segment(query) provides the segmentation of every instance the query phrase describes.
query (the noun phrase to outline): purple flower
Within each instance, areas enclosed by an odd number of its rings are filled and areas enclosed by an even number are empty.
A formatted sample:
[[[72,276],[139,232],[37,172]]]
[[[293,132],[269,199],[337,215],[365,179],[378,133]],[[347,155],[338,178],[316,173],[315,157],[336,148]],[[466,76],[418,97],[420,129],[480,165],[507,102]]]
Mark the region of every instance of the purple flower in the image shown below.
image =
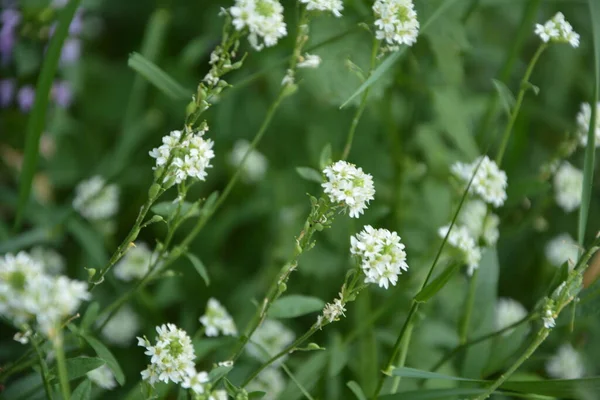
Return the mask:
[[[65,41],[62,49],[60,61],[61,65],[66,65],[71,64],[75,62],[80,58],[81,52],[81,40],[74,38],[70,38]]]
[[[69,34],[76,36],[77,36],[82,32],[83,26],[83,12],[81,8],[79,8],[76,12],[76,13],[69,27]]]
[[[32,108],[34,102],[35,96],[35,90],[32,85],[27,85],[20,88],[17,94],[17,102],[22,111],[26,113]]]
[[[14,95],[15,87],[15,82],[11,79],[0,80],[0,107],[5,107],[9,105],[12,101]]]
[[[58,81],[53,84],[51,94],[53,99],[59,107],[68,108],[72,102],[73,97],[73,93],[69,83],[66,81]]]
[[[12,56],[12,52],[15,42],[14,32],[10,29],[6,29],[3,27],[0,31],[0,58],[2,65],[6,65],[11,60]]]
[[[0,15],[0,20],[2,23],[2,29],[9,29],[13,30],[21,21],[21,13],[14,9],[6,8]]]

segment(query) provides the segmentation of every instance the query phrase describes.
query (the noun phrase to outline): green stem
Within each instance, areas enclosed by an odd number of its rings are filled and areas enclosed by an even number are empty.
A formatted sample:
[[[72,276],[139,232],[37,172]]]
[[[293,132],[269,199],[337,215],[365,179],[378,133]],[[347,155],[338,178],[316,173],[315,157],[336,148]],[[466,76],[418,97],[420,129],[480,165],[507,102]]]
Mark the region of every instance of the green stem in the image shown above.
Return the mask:
[[[48,367],[46,362],[43,357],[43,355],[38,345],[36,338],[31,337],[31,343],[37,355],[40,366],[44,389],[46,394],[47,398],[51,400],[53,399],[52,392],[52,388],[51,388],[48,376]]]
[[[474,305],[475,299],[475,295],[477,283],[477,278],[479,270],[476,268],[469,282],[469,290],[467,295],[465,312],[462,319],[459,328],[459,342],[461,345],[466,343],[468,339],[468,333],[470,325],[472,313]]]
[[[397,367],[403,367],[405,364],[409,345],[411,340],[414,324],[408,324],[406,335],[403,340],[400,353],[398,362]],[[400,376],[396,376],[393,381],[391,391],[392,394],[397,392],[397,391],[401,378]]]
[[[540,56],[547,47],[547,43],[542,43],[537,50],[530,62],[520,84],[520,88],[517,99],[512,111],[508,122],[502,136],[502,140],[496,159],[496,163],[500,166],[515,122],[520,110],[525,94],[529,89],[529,79]]]
[[[501,375],[488,387],[484,393],[476,397],[474,400],[485,400],[513,374],[535,351],[547,337],[550,331],[550,330],[546,328],[542,328],[538,333],[536,338],[527,348],[523,353],[513,364],[506,372]]]
[[[62,331],[58,333],[58,337],[54,341],[54,347],[57,366],[59,377],[60,388],[62,396],[64,400],[71,400],[71,393],[69,384],[68,373],[66,366],[66,362],[65,355],[63,347],[63,336]]]

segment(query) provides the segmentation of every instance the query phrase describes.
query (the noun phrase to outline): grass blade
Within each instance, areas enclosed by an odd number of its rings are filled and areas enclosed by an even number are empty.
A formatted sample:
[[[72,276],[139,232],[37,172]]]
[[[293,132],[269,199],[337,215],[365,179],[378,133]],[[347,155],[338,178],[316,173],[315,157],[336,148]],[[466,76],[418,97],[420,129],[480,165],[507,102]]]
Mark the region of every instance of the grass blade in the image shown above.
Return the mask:
[[[62,10],[57,29],[51,40],[43,62],[41,70],[36,86],[36,93],[32,111],[29,117],[26,132],[23,165],[19,181],[19,197],[14,227],[17,231],[21,224],[26,206],[28,202],[39,155],[39,144],[42,131],[45,125],[50,91],[60,57],[63,44],[69,32],[69,27],[81,0],[71,0]]]
[[[155,64],[140,54],[135,52],[130,55],[128,62],[128,66],[140,74],[165,94],[175,100],[191,100],[192,92],[186,89]]]

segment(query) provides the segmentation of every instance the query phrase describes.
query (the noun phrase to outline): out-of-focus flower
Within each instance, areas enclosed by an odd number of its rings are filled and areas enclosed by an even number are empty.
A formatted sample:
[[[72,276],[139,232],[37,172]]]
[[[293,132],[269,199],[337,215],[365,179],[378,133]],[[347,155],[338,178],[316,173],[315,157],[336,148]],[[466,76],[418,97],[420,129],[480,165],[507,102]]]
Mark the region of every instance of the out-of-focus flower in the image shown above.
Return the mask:
[[[227,336],[233,336],[237,334],[237,330],[233,320],[227,311],[217,299],[210,298],[207,304],[206,312],[199,320],[204,327],[206,336],[217,336],[221,333]]]
[[[66,66],[72,64],[76,62],[80,59],[81,53],[81,43],[80,39],[74,38],[69,38],[65,40],[65,41],[61,50],[60,62],[61,66]]]
[[[479,196],[487,203],[492,205],[497,208],[503,205],[506,199],[507,177],[505,172],[498,168],[497,164],[486,156],[478,158],[472,163],[468,164],[458,162],[453,165],[451,169],[453,174],[463,181],[465,185],[470,181],[475,169],[479,165],[470,187],[469,192]]]
[[[52,85],[51,95],[55,103],[61,107],[67,108],[71,105],[73,98],[73,93],[70,84],[66,81],[57,81]]]
[[[103,337],[108,342],[115,345],[123,347],[129,346],[140,328],[140,317],[134,312],[132,308],[128,306],[124,306],[111,318],[101,331]]]
[[[495,322],[496,330],[501,330],[516,323],[526,317],[527,311],[520,303],[515,300],[508,298],[499,298],[496,304],[495,311]],[[503,335],[508,335],[514,331],[512,330],[508,330]]]
[[[313,10],[318,11],[331,12],[334,16],[338,17],[342,16],[341,12],[343,11],[343,4],[342,0],[300,0],[300,2],[306,4],[306,8],[310,11]]]
[[[63,257],[59,253],[52,249],[45,247],[37,246],[32,248],[29,252],[31,258],[35,261],[39,263],[43,266],[45,272],[51,275],[57,275],[63,272],[65,265],[65,261]]]
[[[241,164],[244,157],[249,150],[250,152],[242,168],[242,178],[245,182],[250,183],[261,181],[264,177],[266,173],[268,165],[268,162],[264,155],[257,151],[258,150],[251,149],[249,141],[244,140],[237,140],[229,156],[229,161],[232,166],[238,168]]]
[[[247,29],[249,33],[248,38],[249,42],[256,50],[260,51],[264,46],[269,47],[274,46],[280,38],[286,36],[287,32],[283,16],[283,7],[277,0],[236,0],[234,6],[228,10],[233,18],[233,24],[236,30],[240,31]]]
[[[582,195],[583,174],[580,170],[574,167],[568,162],[564,161],[560,166],[554,176],[553,182],[554,184],[555,200],[558,206],[560,206],[565,212],[570,212],[580,207]]]
[[[275,368],[268,368],[263,371],[247,385],[247,392],[264,392],[265,396],[261,398],[264,400],[276,400],[283,391],[285,387],[285,381],[282,374]]]
[[[110,390],[114,389],[117,385],[116,381],[112,372],[108,366],[104,365],[85,374],[91,381],[100,387],[104,389]]]
[[[318,55],[314,55],[306,53],[302,58],[300,62],[297,65],[298,68],[311,68],[313,69],[318,68],[321,63],[321,59]]]
[[[124,281],[129,281],[143,278],[149,270],[150,266],[154,263],[156,257],[146,244],[142,242],[138,242],[134,247],[130,247],[121,260],[120,259],[114,268],[114,273],[117,278]]]
[[[22,112],[26,113],[30,111],[33,106],[35,98],[35,90],[32,85],[27,85],[20,88],[17,94],[16,99],[17,97],[17,102]]]
[[[419,24],[412,0],[376,0],[373,6],[373,11],[375,15],[375,35],[377,39],[385,42],[386,50],[394,51],[399,49],[401,44],[411,46],[416,42],[419,31]]]
[[[0,82],[0,107],[5,107],[9,106],[12,102],[14,97],[15,89],[15,85],[14,80],[10,79],[2,79]]]
[[[546,244],[545,249],[545,253],[546,257],[551,264],[559,268],[565,261],[569,261],[569,267],[572,268],[578,259],[579,253],[579,247],[576,241],[567,233],[562,233],[555,237]]]
[[[472,277],[474,270],[478,268],[481,257],[481,251],[467,228],[463,226],[454,225],[448,237],[447,243],[454,248],[458,250],[464,262],[467,266],[467,274]],[[441,238],[445,238],[451,225],[449,225],[439,228],[438,233]]]
[[[559,348],[556,354],[551,357],[546,364],[547,374],[556,379],[578,379],[583,377],[585,373],[585,368],[580,354],[568,343],[566,343]]]
[[[580,140],[579,144],[583,147],[587,146],[592,110],[590,103],[582,103],[581,106],[580,112],[578,113],[576,118],[578,127],[578,133]],[[600,146],[600,101],[596,105],[596,122],[594,128],[594,132],[595,142],[594,144],[596,148]]]
[[[563,14],[560,12],[544,24],[536,24],[535,29],[535,34],[539,36],[543,42],[547,42],[568,43],[575,48],[579,46],[579,36],[573,29],[569,22],[566,21]]]
[[[119,203],[118,204],[119,190],[117,186],[113,184],[107,185],[104,179],[100,176],[95,176],[79,183],[75,190],[76,194],[73,203],[73,207],[84,217],[90,220],[102,220],[107,219],[117,214]]]
[[[294,333],[278,321],[267,319],[258,327],[252,335],[246,349],[250,355],[260,361],[265,361],[281,351],[293,342],[295,338]],[[278,365],[284,361],[286,357],[282,357],[273,364]]]

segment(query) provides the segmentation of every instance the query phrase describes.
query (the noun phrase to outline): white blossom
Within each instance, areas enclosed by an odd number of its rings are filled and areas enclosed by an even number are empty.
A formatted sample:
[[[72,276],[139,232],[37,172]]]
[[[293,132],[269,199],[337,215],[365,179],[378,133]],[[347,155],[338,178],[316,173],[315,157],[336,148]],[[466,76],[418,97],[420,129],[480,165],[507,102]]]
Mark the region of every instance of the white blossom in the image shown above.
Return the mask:
[[[147,339],[138,337],[138,346],[147,348],[145,354],[151,357],[150,363],[145,370],[141,373],[142,379],[147,381],[153,386],[157,381],[180,383],[188,376],[188,371],[194,368],[194,363],[195,355],[191,340],[187,333],[173,324],[168,323],[155,327],[158,334],[155,345],[151,345]]]
[[[542,25],[543,24],[536,24],[534,33],[539,36],[543,42],[547,42],[568,43],[575,48],[579,46],[579,41],[580,37],[573,29],[569,22],[566,21],[563,14],[559,12],[552,18]]]
[[[116,381],[112,372],[106,365],[102,365],[102,366],[86,373],[87,377],[94,383],[98,386],[104,389],[110,390],[114,389],[117,385]]]
[[[488,211],[487,205],[481,200],[477,199],[473,199],[464,204],[460,212],[458,219],[458,224],[463,226],[468,230],[470,235],[476,242],[482,239],[487,246],[494,246],[499,238],[499,232],[498,228],[500,220],[498,216]]]
[[[36,246],[29,250],[29,254],[32,259],[42,264],[45,272],[52,275],[57,275],[64,271],[65,265],[65,261],[63,257],[59,253],[54,250],[50,248],[40,246]]]
[[[545,247],[545,253],[546,257],[551,264],[557,267],[559,267],[566,262],[569,261],[569,268],[573,268],[575,263],[578,259],[579,255],[579,247],[576,241],[567,233],[562,233],[550,240]]]
[[[323,310],[323,319],[324,319],[331,323],[335,321],[338,321],[341,316],[345,316],[344,312],[346,311],[344,300],[341,292],[338,299],[337,297],[332,303],[327,303]],[[319,321],[319,325],[321,325],[322,319]]]
[[[100,176],[95,176],[78,184],[75,190],[75,197],[72,204],[74,209],[80,213],[84,217],[90,220],[100,220],[107,219],[117,214],[119,203],[118,204],[119,190],[117,186],[113,184],[107,185],[104,179]]]
[[[217,299],[210,298],[207,304],[207,307],[204,315],[199,320],[201,324],[205,327],[205,332],[206,336],[218,336],[220,333],[227,336],[234,336],[237,334],[237,330],[234,321],[227,311]]]
[[[571,212],[579,207],[581,203],[583,180],[583,173],[565,160],[560,166],[554,176],[553,182],[554,184],[555,200],[558,206],[567,212]]]
[[[206,390],[205,384],[209,382],[209,377],[208,373],[203,371],[197,372],[193,366],[187,370],[182,383],[181,386],[186,389],[191,389],[194,393],[199,394],[204,394]]]
[[[125,347],[129,346],[140,328],[140,319],[130,306],[125,305],[108,321],[101,332],[106,341],[114,345]]]
[[[275,368],[267,368],[261,372],[248,384],[246,388],[248,392],[264,392],[265,396],[261,400],[276,400],[283,391],[285,387],[285,381],[283,375]]]
[[[318,68],[321,63],[321,59],[318,55],[314,55],[307,53],[306,53],[302,59],[297,65],[298,68],[309,68],[313,69]]]
[[[281,82],[281,86],[285,86],[292,85],[295,83],[294,70],[290,68],[289,70],[288,68],[284,77]]]
[[[410,46],[416,43],[420,27],[412,0],[376,0],[373,6],[373,11],[375,15],[375,35],[378,40],[385,41],[386,49],[392,51],[398,50],[400,45],[404,44]]]
[[[33,333],[31,329],[27,329],[23,332],[16,332],[12,339],[24,345],[29,343],[29,340]]]
[[[364,211],[367,207],[369,202],[374,199],[375,191],[372,176],[363,172],[361,168],[345,161],[339,161],[325,168],[323,172],[327,179],[322,185],[331,202],[342,206],[349,211],[349,216],[353,218],[358,218]]]
[[[278,321],[267,319],[258,327],[252,335],[246,349],[250,355],[260,361],[265,361],[272,356],[280,352],[294,341],[295,337],[294,333]],[[273,364],[278,365],[284,361],[287,357],[282,357]]]
[[[520,321],[527,316],[527,311],[522,304],[511,298],[498,298],[495,309],[495,324],[496,330],[501,330]],[[508,330],[503,335],[508,335],[514,331],[512,330]]]
[[[550,305],[546,305],[543,312],[542,319],[544,327],[548,329],[554,328],[556,326],[555,319],[555,314],[553,309]]]
[[[505,172],[498,168],[497,164],[486,156],[478,158],[471,164],[466,164],[459,162],[455,163],[451,169],[452,173],[460,179],[466,185],[470,181],[475,169],[479,165],[470,187],[469,192],[479,196],[487,203],[492,205],[497,208],[503,205],[506,199],[507,177]]]
[[[300,2],[306,4],[307,10],[326,11],[333,13],[334,16],[338,17],[342,16],[341,12],[343,11],[343,0],[300,0]]]
[[[228,395],[226,390],[215,390],[217,391],[212,391],[207,400],[228,400]],[[265,398],[264,396],[263,399]]]
[[[447,242],[449,245],[458,250],[464,262],[467,266],[467,274],[472,277],[474,270],[478,268],[481,257],[481,251],[480,249],[466,227],[462,226],[454,225],[448,237]],[[438,233],[441,238],[445,238],[451,225],[449,225],[439,228]]]
[[[153,253],[144,242],[139,242],[129,248],[125,254],[117,263],[114,267],[114,273],[117,278],[124,281],[129,281],[143,278],[148,272],[150,267],[156,260],[157,254],[153,254]]]
[[[404,271],[408,270],[405,248],[396,232],[391,232],[386,229],[375,229],[367,224],[360,233],[351,237],[351,253],[359,258],[362,270],[365,275],[365,283],[375,283],[384,288],[388,289],[390,283],[395,286],[399,275]]]
[[[588,133],[590,126],[592,110],[590,103],[582,103],[580,112],[577,114],[576,121],[577,119],[578,132],[580,139],[580,145],[583,147],[587,146],[588,138]],[[595,146],[596,148],[600,146],[600,101],[596,105],[596,120],[594,128]]]
[[[251,149],[250,143],[246,140],[237,140],[235,143],[229,157],[229,162],[232,166],[237,168],[241,166],[244,157],[248,151],[250,151],[241,171],[241,175],[243,180],[248,183],[253,183],[261,181],[265,176],[268,166],[268,162],[265,156],[255,149]]]
[[[571,344],[567,343],[561,346],[555,354],[546,362],[546,372],[552,377],[558,379],[578,379],[583,377],[585,373],[585,368],[580,354],[573,348]]]
[[[236,0],[234,6],[228,9],[233,19],[233,24],[236,30],[240,31],[247,29],[249,34],[248,37],[249,43],[258,51],[262,50],[264,46],[269,47],[274,46],[280,38],[286,36],[287,31],[283,16],[283,7],[277,0]]]

